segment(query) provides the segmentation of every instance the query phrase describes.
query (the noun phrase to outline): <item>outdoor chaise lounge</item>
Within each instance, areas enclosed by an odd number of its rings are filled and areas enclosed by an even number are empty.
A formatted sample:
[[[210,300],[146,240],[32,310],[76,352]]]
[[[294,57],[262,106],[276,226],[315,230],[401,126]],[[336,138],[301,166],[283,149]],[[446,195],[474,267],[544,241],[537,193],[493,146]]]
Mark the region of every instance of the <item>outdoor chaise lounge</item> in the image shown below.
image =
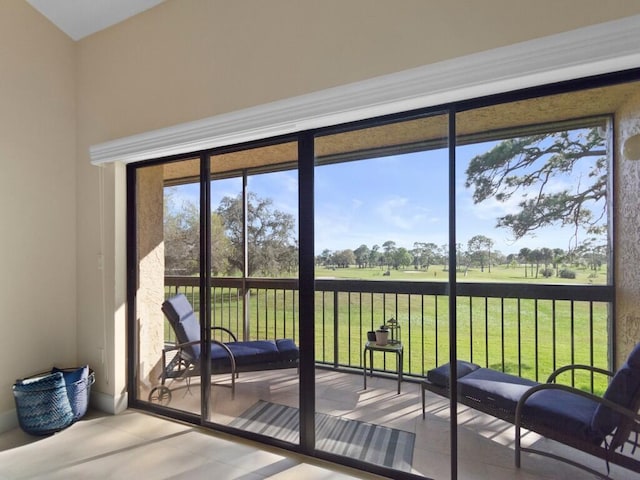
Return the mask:
[[[155,387],[149,395],[149,400],[166,405],[171,401],[171,390],[165,385],[166,379],[188,379],[200,375],[201,344],[200,323],[188,299],[181,293],[162,303],[162,310],[169,321],[176,335],[176,344],[166,346],[163,350],[162,361],[161,386]],[[239,341],[231,331],[223,327],[212,327],[212,330],[219,330],[229,335],[231,341],[225,342],[211,339],[211,374],[231,373],[231,381],[232,397],[235,393],[235,380],[240,372],[290,368],[298,368],[299,350],[292,339]]]
[[[536,453],[574,465],[602,478],[607,476],[589,467],[547,451],[522,447],[521,442],[521,432],[523,428],[605,460],[608,474],[610,462],[640,474],[640,461],[633,455],[637,446],[640,427],[640,417],[637,413],[640,406],[640,343],[632,351],[624,365],[615,373],[583,365],[569,365],[556,370],[543,384],[462,361],[457,361],[457,396],[460,403],[509,422],[515,424],[515,464],[519,469],[521,452]],[[613,377],[602,398],[578,389],[555,383],[559,374],[576,370],[585,370]],[[446,364],[428,372],[427,377],[422,386],[422,410],[425,418],[425,390],[444,396],[449,396],[449,379],[450,365]]]

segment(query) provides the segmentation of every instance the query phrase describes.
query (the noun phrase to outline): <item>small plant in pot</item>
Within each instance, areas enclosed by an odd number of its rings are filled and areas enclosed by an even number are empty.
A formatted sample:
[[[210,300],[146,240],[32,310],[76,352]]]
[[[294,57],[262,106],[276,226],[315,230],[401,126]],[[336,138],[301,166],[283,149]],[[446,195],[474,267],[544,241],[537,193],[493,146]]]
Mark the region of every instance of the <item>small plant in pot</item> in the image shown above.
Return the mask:
[[[376,331],[376,344],[382,346],[387,345],[388,342],[389,330],[386,324],[382,324]]]

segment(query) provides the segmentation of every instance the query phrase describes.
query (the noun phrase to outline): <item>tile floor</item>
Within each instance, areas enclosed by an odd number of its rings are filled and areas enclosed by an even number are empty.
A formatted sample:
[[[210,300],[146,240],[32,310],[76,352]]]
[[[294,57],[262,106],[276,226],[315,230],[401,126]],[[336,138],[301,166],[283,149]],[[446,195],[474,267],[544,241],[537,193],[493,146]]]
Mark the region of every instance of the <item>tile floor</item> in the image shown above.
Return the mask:
[[[30,478],[74,479],[111,478],[195,479],[199,478],[232,479],[373,479],[378,477],[230,436],[207,431],[133,410],[117,416],[108,416],[93,412],[72,427],[51,437],[40,439],[26,435],[17,429],[0,435],[0,480]],[[319,411],[410,431],[416,434],[413,467],[415,473],[437,479],[449,479],[449,401],[433,395],[428,395],[426,420],[422,420],[419,384],[404,381],[401,394],[397,396],[395,379],[374,377],[363,390],[362,375],[338,373],[328,370],[317,370],[316,406]],[[521,470],[513,466],[513,426],[460,405],[458,416],[458,479],[493,480],[511,479],[534,480],[594,478],[583,471],[562,463],[536,455],[524,454]],[[230,388],[213,388],[212,420],[218,423],[228,423],[259,399],[297,406],[297,379],[291,370],[241,375],[234,401],[230,397]],[[529,433],[523,443],[564,454],[604,472],[603,462]],[[190,394],[179,385],[174,391],[171,407],[197,412],[199,398],[198,385],[192,385]],[[621,480],[640,480],[640,475],[612,466],[611,478]]]
[[[155,479],[208,479],[223,480],[230,479],[253,480],[269,479],[342,480],[380,478],[375,476],[240,439],[227,435],[205,431],[199,428],[168,420],[135,410],[129,410],[115,417],[91,411],[83,419],[66,430],[45,438],[32,437],[17,429],[0,435],[0,479],[84,479]]]

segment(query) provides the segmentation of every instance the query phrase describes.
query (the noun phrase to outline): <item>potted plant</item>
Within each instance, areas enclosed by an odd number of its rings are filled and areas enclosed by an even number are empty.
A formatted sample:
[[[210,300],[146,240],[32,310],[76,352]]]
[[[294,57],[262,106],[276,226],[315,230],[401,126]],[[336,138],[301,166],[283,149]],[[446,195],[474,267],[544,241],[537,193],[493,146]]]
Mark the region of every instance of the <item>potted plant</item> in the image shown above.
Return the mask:
[[[376,344],[382,346],[387,345],[388,341],[389,329],[386,324],[382,324],[376,331]]]

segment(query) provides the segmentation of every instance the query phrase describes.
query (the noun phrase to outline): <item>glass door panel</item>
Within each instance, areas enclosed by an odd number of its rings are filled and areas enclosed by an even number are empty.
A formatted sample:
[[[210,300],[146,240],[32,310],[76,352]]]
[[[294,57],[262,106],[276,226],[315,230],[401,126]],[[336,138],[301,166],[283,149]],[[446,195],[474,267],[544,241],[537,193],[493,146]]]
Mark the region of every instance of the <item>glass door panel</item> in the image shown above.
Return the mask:
[[[247,342],[241,347],[228,345],[235,354],[239,375],[232,384],[229,372],[218,373],[216,357],[212,359],[211,389],[207,420],[292,443],[299,443],[299,381],[297,362],[291,362],[292,349],[297,348],[299,336],[297,279],[298,273],[298,214],[297,142],[286,142],[213,155],[211,159],[210,205],[211,211],[211,325],[212,355],[221,347],[217,342],[227,343],[234,340],[226,329],[240,342]],[[263,349],[252,358],[241,350]],[[291,420],[274,426],[274,415]]]
[[[137,264],[136,321],[136,345],[138,372],[137,395],[140,400],[199,415],[201,408],[199,345],[200,335],[198,319],[200,315],[200,215],[199,159],[190,159],[182,161],[136,168],[136,203],[135,207]],[[188,335],[178,332],[161,309],[163,302],[178,295],[195,311],[191,319],[194,328]],[[185,342],[197,342],[185,347]]]
[[[449,220],[449,192],[448,115],[433,115],[316,137],[315,198],[316,299],[315,331],[316,337],[316,449],[393,470],[410,471],[428,476],[447,470],[425,460],[425,449],[434,444],[442,445],[443,421],[440,413],[449,403],[441,398],[429,399],[427,420],[422,420],[419,388],[405,379],[421,379],[427,370],[448,358],[448,307],[447,303]]]
[[[599,103],[615,97],[628,87],[623,85],[541,97],[487,106],[459,113],[456,117],[456,200],[457,358],[490,370],[495,385],[535,381],[543,383],[556,368],[569,364],[578,364],[607,369],[609,355],[610,305],[604,287],[610,283],[609,269],[612,249],[610,215],[612,150],[612,119]],[[513,451],[494,441],[504,430],[491,417],[471,408],[466,412],[464,426],[457,431],[467,444],[484,444],[495,452],[495,457],[511,455]],[[601,395],[606,388],[607,380],[584,370],[559,376],[556,381]],[[458,401],[474,406],[480,398],[491,409],[492,397],[500,397],[499,387],[486,394],[474,392],[474,399],[467,398],[463,384],[458,392]],[[470,468],[461,455],[459,459],[460,469]]]

